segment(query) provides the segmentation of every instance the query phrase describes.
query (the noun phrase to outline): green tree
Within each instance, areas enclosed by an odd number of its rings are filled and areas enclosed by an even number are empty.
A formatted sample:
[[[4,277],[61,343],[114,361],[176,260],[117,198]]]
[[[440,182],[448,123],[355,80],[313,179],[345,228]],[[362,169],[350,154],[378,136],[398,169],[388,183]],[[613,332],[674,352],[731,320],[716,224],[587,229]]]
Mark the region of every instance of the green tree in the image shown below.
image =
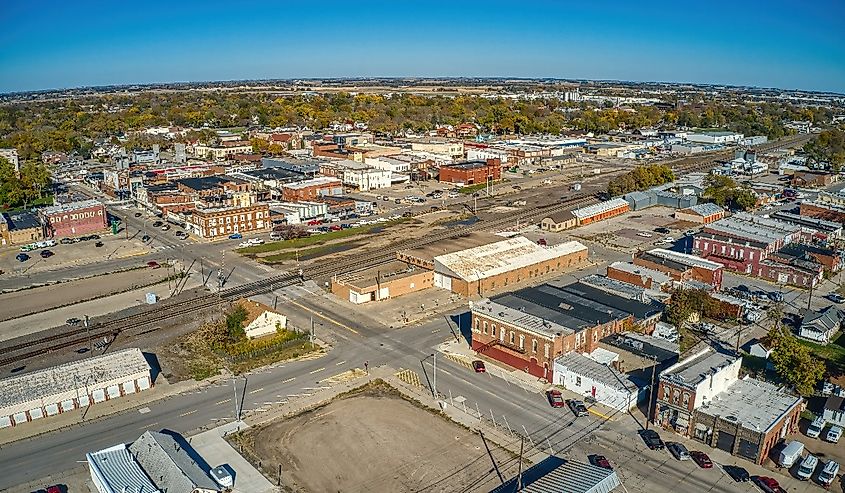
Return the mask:
[[[236,342],[246,338],[246,334],[243,325],[248,316],[247,310],[241,304],[237,304],[226,313],[225,324],[230,342]]]
[[[795,337],[780,326],[779,314],[776,313],[777,317],[774,325],[767,335],[772,349],[771,360],[778,375],[787,383],[795,388],[796,392],[802,395],[811,395],[816,384],[824,375],[825,367],[822,362],[814,358],[807,347],[799,343]]]
[[[845,162],[845,131],[838,129],[824,130],[814,139],[804,146],[804,151],[812,163],[829,166],[832,171],[839,172]]]

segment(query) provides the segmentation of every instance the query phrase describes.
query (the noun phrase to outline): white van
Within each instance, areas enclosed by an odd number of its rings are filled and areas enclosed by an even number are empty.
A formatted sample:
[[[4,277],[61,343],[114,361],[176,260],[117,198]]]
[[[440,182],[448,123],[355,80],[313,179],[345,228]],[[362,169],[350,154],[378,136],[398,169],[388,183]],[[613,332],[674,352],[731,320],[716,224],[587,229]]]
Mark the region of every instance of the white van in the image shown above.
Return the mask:
[[[801,442],[796,440],[788,443],[780,453],[778,463],[783,467],[790,468],[801,456],[801,455],[804,450],[804,444]]]
[[[811,454],[804,458],[796,472],[796,477],[801,480],[808,480],[812,475],[816,468],[818,464],[818,458]]]
[[[841,437],[843,433],[843,428],[839,426],[833,425],[827,432],[825,438],[826,441],[834,443],[838,443],[838,442]]]
[[[820,434],[826,423],[826,420],[820,416],[815,418],[812,423],[808,426],[807,430],[806,435],[811,438],[817,438]]]
[[[818,477],[820,483],[824,486],[830,486],[835,479],[838,473],[839,469],[839,464],[833,460],[829,460],[825,465]]]

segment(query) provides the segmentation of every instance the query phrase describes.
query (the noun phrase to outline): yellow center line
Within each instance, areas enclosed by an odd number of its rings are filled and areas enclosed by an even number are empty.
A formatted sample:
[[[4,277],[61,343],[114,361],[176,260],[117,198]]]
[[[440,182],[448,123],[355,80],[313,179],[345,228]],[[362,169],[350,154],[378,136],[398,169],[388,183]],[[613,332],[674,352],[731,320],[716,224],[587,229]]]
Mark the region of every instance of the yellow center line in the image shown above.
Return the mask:
[[[289,299],[288,302],[301,308],[313,314],[338,326],[346,329],[356,334],[357,335],[361,335],[358,331],[344,324],[333,319],[295,301]]]
[[[592,409],[589,409],[588,407],[588,411],[593,414],[607,420],[613,420],[614,418],[610,416],[606,415]]]

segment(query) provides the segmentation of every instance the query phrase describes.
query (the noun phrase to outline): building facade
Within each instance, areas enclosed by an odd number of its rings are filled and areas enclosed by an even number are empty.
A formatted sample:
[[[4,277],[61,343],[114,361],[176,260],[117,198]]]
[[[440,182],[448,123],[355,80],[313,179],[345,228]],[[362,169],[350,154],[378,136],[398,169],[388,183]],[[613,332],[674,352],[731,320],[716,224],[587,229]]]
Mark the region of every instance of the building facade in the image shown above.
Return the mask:
[[[613,199],[584,207],[571,211],[578,221],[578,225],[585,225],[607,219],[624,213],[630,211],[630,204],[625,200],[621,198]]]
[[[440,182],[470,185],[482,183],[486,183],[488,180],[497,181],[501,179],[501,171],[502,167],[501,160],[497,159],[488,159],[484,161],[471,161],[460,163],[441,166],[439,178]]]
[[[335,178],[323,177],[320,177],[311,179],[282,185],[282,199],[287,202],[308,201],[324,195],[337,196],[343,195],[343,188],[341,180]]]
[[[85,200],[87,201],[74,202],[47,207],[40,210],[45,236],[53,238],[93,233],[106,229],[108,225],[105,206],[97,200]]]
[[[29,212],[9,213],[0,214],[0,245],[15,245],[26,244],[39,241],[44,238],[44,229],[37,214]]]
[[[236,233],[265,232],[271,229],[270,213],[268,204],[256,204],[245,207],[241,207],[206,209],[197,209],[186,214],[186,226],[194,234],[202,238],[211,239],[223,237]]]

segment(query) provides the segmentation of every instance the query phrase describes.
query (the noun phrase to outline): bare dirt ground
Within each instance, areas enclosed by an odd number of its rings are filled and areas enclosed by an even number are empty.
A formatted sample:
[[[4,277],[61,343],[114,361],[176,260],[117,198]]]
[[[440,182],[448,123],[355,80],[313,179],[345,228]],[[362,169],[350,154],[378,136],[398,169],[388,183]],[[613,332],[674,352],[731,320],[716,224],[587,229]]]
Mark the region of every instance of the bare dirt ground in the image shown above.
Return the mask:
[[[166,269],[150,269],[143,268],[72,281],[56,285],[39,287],[0,295],[0,320],[6,320],[44,311],[54,308],[111,295],[144,286],[148,286],[166,279],[169,273]]]
[[[480,436],[406,400],[393,388],[383,383],[375,383],[358,392],[302,414],[249,431],[241,439],[246,457],[252,457],[266,476],[275,480],[281,464],[281,478],[293,491],[314,492],[342,492],[488,491],[499,483],[484,445]],[[511,454],[488,442],[503,475],[509,477],[517,472],[517,459]]]

